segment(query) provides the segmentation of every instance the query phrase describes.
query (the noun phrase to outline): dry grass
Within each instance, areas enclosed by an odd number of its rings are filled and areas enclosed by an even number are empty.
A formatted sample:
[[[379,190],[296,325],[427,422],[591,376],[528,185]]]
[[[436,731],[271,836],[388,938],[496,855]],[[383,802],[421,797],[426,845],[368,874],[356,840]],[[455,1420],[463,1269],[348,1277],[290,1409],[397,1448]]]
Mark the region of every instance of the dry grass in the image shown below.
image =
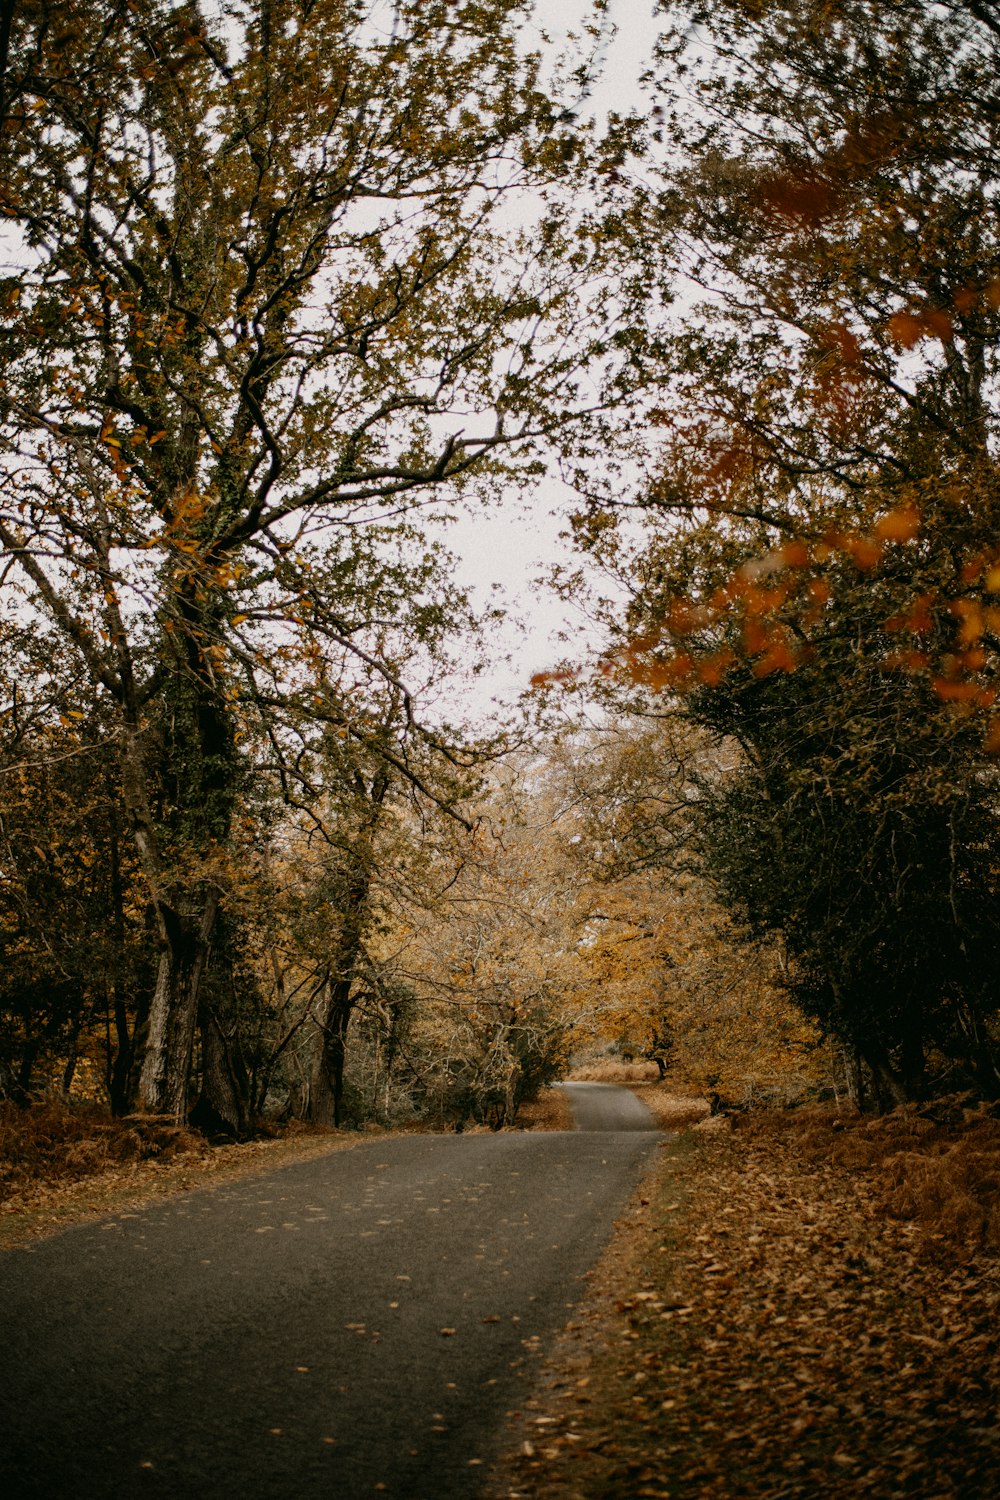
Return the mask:
[[[195,1132],[155,1119],[112,1120],[97,1107],[73,1107],[47,1102],[26,1111],[0,1107],[0,1249],[11,1248],[86,1219],[141,1206],[157,1198],[270,1169],[291,1160],[350,1147],[363,1136],[292,1124],[279,1136],[233,1145],[212,1145]]]
[[[710,1106],[707,1100],[701,1097],[674,1093],[668,1085],[662,1084],[638,1083],[630,1085],[631,1091],[646,1104],[655,1118],[658,1126],[665,1131],[679,1131],[702,1125],[710,1116]]]
[[[558,1088],[544,1088],[536,1100],[522,1106],[518,1113],[516,1128],[548,1131],[574,1130],[572,1111],[564,1091]]]
[[[9,1104],[0,1105],[0,1199],[31,1182],[75,1181],[123,1164],[207,1154],[204,1138],[189,1130],[157,1120],[115,1120],[96,1107],[69,1107],[49,1101],[24,1110]]]
[[[646,1061],[628,1062],[613,1058],[602,1058],[576,1066],[567,1074],[568,1081],[608,1082],[619,1083],[630,1087],[637,1083],[656,1083],[659,1079],[659,1072],[656,1063]]]
[[[950,1255],[968,1256],[979,1250],[1000,1253],[1000,1121],[997,1104],[970,1111],[959,1100],[939,1101],[923,1109],[910,1105],[881,1117],[861,1117],[855,1113],[814,1107],[790,1112],[768,1112],[739,1119],[738,1131],[758,1139],[779,1135],[787,1138],[804,1158],[816,1163],[829,1161],[867,1178],[882,1208],[891,1218],[915,1224],[923,1236],[925,1251],[946,1246]]]

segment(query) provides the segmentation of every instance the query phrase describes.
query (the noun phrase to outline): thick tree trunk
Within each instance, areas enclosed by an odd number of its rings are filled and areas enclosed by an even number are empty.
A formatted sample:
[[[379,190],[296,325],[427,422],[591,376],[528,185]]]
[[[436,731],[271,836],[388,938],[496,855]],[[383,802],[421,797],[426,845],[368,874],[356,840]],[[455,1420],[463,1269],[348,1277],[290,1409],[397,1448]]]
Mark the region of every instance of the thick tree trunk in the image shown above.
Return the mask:
[[[156,986],[151,1003],[145,1052],[139,1083],[139,1107],[146,1112],[171,1116],[179,1123],[186,1122],[191,1061],[198,1010],[199,990],[210,948],[218,906],[217,894],[208,892],[199,916],[182,918],[161,910],[158,914],[165,941],[160,958]]]
[[[180,669],[171,673],[165,743],[152,744],[136,720],[126,733],[122,761],[122,792],[142,866],[152,894],[161,946],[155,991],[151,1002],[139,1086],[139,1106],[144,1111],[171,1116],[180,1123],[187,1119],[190,1071],[201,984],[214,938],[220,895],[210,875],[184,868],[188,857],[195,868],[207,856],[211,861],[227,841],[234,793],[233,739],[227,713],[204,661],[201,640],[209,618],[198,602],[177,594],[178,617],[185,625]],[[154,814],[152,791],[161,783],[167,786],[176,824],[165,841],[161,821]],[[181,859],[173,852],[172,841],[185,851]]]
[[[320,1013],[321,1038],[310,1082],[309,1117],[313,1123],[340,1126],[342,1122],[346,1038],[353,1007],[350,995],[352,973],[328,985]]]
[[[191,1123],[207,1133],[224,1133],[240,1136],[246,1135],[249,1124],[249,1104],[247,1080],[239,1059],[233,1052],[215,1012],[209,1005],[203,1003],[200,1010],[201,1066],[201,1088],[198,1100],[191,1114]]]

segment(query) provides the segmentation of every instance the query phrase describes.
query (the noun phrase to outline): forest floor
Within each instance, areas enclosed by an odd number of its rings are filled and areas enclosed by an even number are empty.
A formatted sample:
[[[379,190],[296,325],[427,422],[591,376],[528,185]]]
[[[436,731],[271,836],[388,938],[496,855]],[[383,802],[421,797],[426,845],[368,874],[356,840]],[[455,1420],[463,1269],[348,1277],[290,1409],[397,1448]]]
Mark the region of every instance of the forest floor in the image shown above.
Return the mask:
[[[620,1079],[646,1099],[665,1127],[682,1126],[661,1148],[657,1167],[636,1195],[523,1411],[511,1415],[510,1452],[493,1472],[487,1500],[637,1500],[641,1497],[754,1497],[759,1500],[868,1495],[880,1500],[986,1500],[996,1494],[1000,1462],[1000,1119],[954,1100],[873,1120],[818,1107],[709,1120],[704,1106],[636,1076]]]

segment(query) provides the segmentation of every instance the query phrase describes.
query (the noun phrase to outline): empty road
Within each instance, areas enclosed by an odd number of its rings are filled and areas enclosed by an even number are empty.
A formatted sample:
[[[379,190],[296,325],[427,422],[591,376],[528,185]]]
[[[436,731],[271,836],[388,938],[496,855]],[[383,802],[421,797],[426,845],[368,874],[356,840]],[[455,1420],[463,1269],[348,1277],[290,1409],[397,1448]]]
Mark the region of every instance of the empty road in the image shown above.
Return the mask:
[[[566,1320],[618,1214],[650,1159],[658,1138],[634,1096],[607,1086],[573,1085],[580,1128],[573,1132],[430,1136],[364,1140],[352,1149],[189,1194],[66,1232],[0,1258],[0,1496],[196,1500],[233,1495],[245,1500],[350,1500],[383,1494],[403,1500],[455,1500],[475,1496],[502,1434],[505,1413],[523,1399],[537,1352]]]

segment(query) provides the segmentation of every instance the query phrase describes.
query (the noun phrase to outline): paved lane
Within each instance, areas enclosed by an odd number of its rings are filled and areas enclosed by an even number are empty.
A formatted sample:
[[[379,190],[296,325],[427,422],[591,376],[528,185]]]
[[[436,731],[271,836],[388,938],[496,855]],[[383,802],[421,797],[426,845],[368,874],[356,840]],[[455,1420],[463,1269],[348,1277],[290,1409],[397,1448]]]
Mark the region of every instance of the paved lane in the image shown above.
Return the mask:
[[[589,1082],[573,1082],[560,1085],[568,1094],[578,1131],[633,1131],[646,1132],[657,1129],[654,1118],[645,1104],[627,1089],[609,1083]]]
[[[658,1140],[654,1133],[576,1133],[425,1136],[359,1143],[355,1148],[78,1228],[0,1258],[0,1494],[7,1498],[196,1500],[234,1495],[251,1500],[349,1500],[383,1493],[404,1500],[461,1500],[475,1495],[508,1409],[518,1406],[536,1351],[562,1322]]]

